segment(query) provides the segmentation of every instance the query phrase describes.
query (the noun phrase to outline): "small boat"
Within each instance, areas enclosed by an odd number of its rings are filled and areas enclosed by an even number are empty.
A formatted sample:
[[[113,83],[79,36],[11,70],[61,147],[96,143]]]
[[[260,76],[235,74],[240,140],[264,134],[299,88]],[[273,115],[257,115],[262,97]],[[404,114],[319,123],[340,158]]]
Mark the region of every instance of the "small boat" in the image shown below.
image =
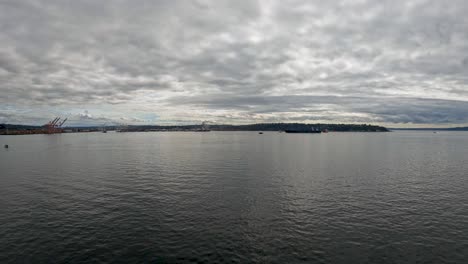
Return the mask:
[[[259,132],[258,134],[263,134],[263,132]]]

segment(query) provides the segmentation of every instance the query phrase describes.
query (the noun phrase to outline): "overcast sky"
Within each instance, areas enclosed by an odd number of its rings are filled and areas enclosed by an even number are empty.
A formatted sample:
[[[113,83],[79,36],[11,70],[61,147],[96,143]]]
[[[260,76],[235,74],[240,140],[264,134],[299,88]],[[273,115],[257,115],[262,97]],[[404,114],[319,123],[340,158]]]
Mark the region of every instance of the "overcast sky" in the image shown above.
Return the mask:
[[[290,122],[319,122],[370,123],[391,126],[435,126],[468,124],[468,0],[421,0],[265,1],[201,1],[143,1],[49,0],[45,1],[21,0],[0,0],[0,122],[14,123],[41,124],[56,116],[70,117],[70,124],[158,124],[199,123],[205,120],[221,123]]]

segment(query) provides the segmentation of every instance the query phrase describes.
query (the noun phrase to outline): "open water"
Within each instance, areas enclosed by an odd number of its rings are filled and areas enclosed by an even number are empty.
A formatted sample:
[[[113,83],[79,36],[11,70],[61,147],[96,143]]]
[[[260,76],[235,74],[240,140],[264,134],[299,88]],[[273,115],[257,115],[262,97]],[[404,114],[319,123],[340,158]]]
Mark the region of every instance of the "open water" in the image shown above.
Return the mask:
[[[0,263],[468,263],[468,132],[404,132],[386,133],[289,134],[273,132],[216,132],[94,133],[46,135],[0,136]],[[3,144],[9,144],[10,148],[4,149]]]

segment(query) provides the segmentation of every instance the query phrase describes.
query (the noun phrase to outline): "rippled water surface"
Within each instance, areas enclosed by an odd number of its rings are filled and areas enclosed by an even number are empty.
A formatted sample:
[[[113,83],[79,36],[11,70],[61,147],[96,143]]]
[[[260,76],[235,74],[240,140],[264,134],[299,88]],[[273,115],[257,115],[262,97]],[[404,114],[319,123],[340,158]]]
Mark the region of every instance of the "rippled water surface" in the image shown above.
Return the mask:
[[[452,132],[332,133],[317,135],[266,132],[262,135],[252,132],[213,132],[207,133],[162,132],[158,133],[95,133],[48,135],[0,136],[0,263],[237,263],[468,263],[468,132]],[[3,144],[10,144],[10,149],[4,149]]]

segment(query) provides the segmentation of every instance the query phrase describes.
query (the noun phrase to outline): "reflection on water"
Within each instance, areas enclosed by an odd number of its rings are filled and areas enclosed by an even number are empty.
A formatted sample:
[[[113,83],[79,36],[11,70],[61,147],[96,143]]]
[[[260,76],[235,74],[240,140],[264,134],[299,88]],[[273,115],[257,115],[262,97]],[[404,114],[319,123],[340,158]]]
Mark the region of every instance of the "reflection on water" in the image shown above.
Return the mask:
[[[102,262],[125,263],[210,263],[217,262],[308,263],[312,262],[345,263],[465,263],[468,250],[468,133],[457,132],[332,133],[319,135],[245,132],[213,132],[207,133],[163,132],[157,133],[102,133],[14,136],[0,136],[0,145],[9,144],[10,149],[0,149],[0,263],[93,263]]]

